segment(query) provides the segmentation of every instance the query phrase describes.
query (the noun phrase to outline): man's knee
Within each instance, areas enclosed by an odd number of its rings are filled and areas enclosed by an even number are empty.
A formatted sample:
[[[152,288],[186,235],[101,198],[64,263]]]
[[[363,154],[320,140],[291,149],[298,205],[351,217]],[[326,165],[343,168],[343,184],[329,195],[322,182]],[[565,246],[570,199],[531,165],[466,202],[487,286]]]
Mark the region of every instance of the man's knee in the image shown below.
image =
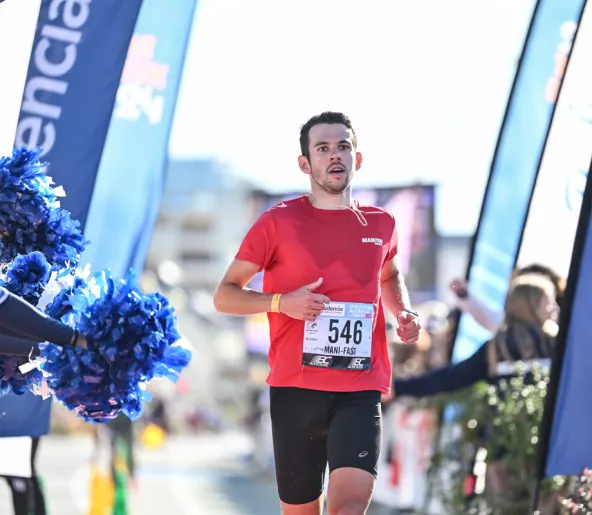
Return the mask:
[[[329,506],[329,515],[365,515],[368,507],[368,502],[359,503],[361,502],[348,501],[347,504],[336,506],[331,507],[332,505]]]
[[[364,515],[368,509],[375,483],[375,477],[370,473],[361,469],[349,468],[341,468],[335,470],[331,473],[329,481],[328,502],[328,509],[329,515]]]

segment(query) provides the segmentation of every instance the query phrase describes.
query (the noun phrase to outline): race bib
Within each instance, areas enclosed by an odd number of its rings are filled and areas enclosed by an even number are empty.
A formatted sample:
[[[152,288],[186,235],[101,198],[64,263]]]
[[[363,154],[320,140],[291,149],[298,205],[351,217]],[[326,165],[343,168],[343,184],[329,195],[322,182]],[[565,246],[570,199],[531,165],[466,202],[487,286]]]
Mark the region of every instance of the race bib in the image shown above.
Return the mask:
[[[327,368],[359,370],[367,370],[371,368],[372,333],[374,314],[374,308],[373,304],[348,303],[331,303],[322,311],[317,320],[305,322],[303,342],[303,365]]]

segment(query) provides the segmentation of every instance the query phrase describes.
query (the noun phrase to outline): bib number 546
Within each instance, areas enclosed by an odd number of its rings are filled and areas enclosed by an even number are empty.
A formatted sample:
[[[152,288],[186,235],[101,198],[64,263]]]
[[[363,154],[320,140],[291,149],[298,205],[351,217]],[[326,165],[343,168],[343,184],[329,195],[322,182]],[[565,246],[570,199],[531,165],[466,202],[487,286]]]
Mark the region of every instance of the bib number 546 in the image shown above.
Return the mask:
[[[328,340],[330,344],[335,344],[343,340],[347,345],[351,342],[358,345],[362,342],[363,335],[362,330],[363,325],[361,320],[352,321],[347,319],[341,328],[340,325],[341,320],[335,319],[329,319],[329,331]]]

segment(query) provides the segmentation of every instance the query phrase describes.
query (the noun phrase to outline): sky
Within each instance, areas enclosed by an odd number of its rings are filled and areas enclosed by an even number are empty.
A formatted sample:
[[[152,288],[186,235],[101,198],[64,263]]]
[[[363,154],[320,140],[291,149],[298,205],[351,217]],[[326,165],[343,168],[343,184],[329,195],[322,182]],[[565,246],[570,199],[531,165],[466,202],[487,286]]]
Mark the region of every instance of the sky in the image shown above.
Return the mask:
[[[341,110],[351,117],[365,161],[355,180],[358,186],[388,186],[418,183],[438,184],[438,222],[444,232],[464,234],[474,230],[492,153],[534,0],[371,0],[198,0],[169,147],[173,159],[216,159],[232,172],[272,191],[303,190],[308,182],[297,166],[299,127],[312,115],[327,110]],[[0,151],[10,147],[40,0],[11,0],[0,5],[0,48],[19,49],[0,53],[0,69],[14,71],[7,81],[4,76],[0,101]],[[473,192],[459,203],[458,198],[466,188]]]
[[[21,0],[14,2],[9,0],[0,4],[0,70],[2,70],[2,80],[0,84],[0,156],[10,153],[13,145],[15,132],[28,65],[37,19],[37,15],[41,0]]]
[[[296,0],[278,2],[271,0],[199,0],[169,147],[171,158],[214,158],[228,165],[229,170],[271,191],[304,190],[309,181],[297,168],[299,128],[310,116],[326,110],[341,110],[351,117],[365,161],[355,180],[358,186],[386,186],[419,183],[437,184],[437,224],[441,234],[470,235],[476,226],[490,162],[533,4],[532,0],[416,0],[412,1]]]
[[[472,162],[490,143],[499,126],[525,27],[531,0],[427,0],[417,1],[304,0],[277,2],[266,0],[199,0],[170,145],[173,158],[214,157],[227,161],[236,172],[278,189],[302,183],[296,165],[299,126],[310,116],[324,110],[342,110],[352,118],[365,159],[362,182],[382,184],[392,181],[413,181],[419,176],[428,180],[440,179],[442,172],[433,166],[434,161]]]

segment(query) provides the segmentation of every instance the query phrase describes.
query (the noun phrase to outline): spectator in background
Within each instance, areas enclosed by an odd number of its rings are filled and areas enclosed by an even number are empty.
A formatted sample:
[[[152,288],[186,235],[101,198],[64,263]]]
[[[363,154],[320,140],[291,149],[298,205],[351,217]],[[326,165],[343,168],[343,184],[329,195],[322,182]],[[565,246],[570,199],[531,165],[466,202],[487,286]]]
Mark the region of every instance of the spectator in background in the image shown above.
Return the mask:
[[[0,354],[15,356],[39,355],[39,349],[36,343],[48,340],[63,346],[68,345],[86,348],[86,340],[83,336],[79,335],[77,330],[47,316],[18,296],[0,286]],[[22,426],[22,432],[10,437],[31,438],[31,448],[30,455],[25,459],[29,459],[31,464],[31,477],[27,478],[22,477],[4,476],[11,490],[15,515],[46,515],[46,505],[41,480],[36,469],[37,456],[41,435],[46,433],[49,428],[49,414],[46,410],[45,422],[46,428],[40,430],[41,434],[36,434],[34,429],[30,426],[32,419],[28,419],[27,427]],[[34,407],[29,407],[36,423],[41,420],[34,415],[43,418]],[[2,429],[6,431],[6,418],[4,418]],[[18,410],[23,410],[21,405]]]
[[[111,460],[113,481],[116,483],[117,477],[120,472],[119,468],[118,458],[122,458],[123,469],[125,472],[124,476],[128,478],[132,487],[135,487],[136,469],[135,453],[134,448],[135,447],[134,428],[132,420],[126,415],[122,414],[112,420],[108,421],[105,425],[108,428],[111,446]]]
[[[394,381],[394,394],[397,398],[407,396],[419,398],[464,389],[482,380],[494,385],[516,374],[514,366],[517,362],[522,362],[527,373],[535,363],[549,367],[552,356],[558,327],[556,323],[558,307],[555,294],[557,286],[546,274],[535,273],[531,274],[517,274],[512,283],[506,300],[502,323],[490,340],[486,342],[468,359],[427,373],[421,376]],[[503,460],[506,451],[500,448],[487,465],[487,485],[494,495],[498,496],[508,490],[510,486],[506,464]]]
[[[170,419],[167,407],[166,400],[160,397],[155,397],[152,403],[152,410],[149,419],[152,423],[161,428],[167,435],[170,431]]]
[[[503,322],[492,338],[486,342],[470,357],[458,363],[452,364],[415,378],[394,380],[395,396],[425,397],[461,389],[483,380],[494,383],[503,378],[514,374],[511,364],[521,361],[528,363],[551,358],[557,329],[556,318],[557,307],[554,284],[546,277],[540,274],[518,275],[511,285],[506,302],[503,317]]]
[[[36,470],[37,454],[40,440],[39,436],[31,439],[32,445],[30,458],[31,462],[31,478],[6,476],[5,477],[12,494],[14,515],[46,515],[46,506],[44,494],[41,482]]]
[[[470,295],[466,281],[462,279],[455,279],[450,286],[451,289],[455,294],[458,300],[458,306],[462,312],[468,313],[477,323],[492,333],[495,333],[502,321],[503,313],[497,313],[488,308],[483,301],[483,300]],[[525,267],[517,269],[513,272],[511,281],[522,275],[540,275],[549,279],[554,286],[556,302],[560,307],[565,289],[565,279],[561,278],[557,273],[548,267],[540,264],[532,264]]]

